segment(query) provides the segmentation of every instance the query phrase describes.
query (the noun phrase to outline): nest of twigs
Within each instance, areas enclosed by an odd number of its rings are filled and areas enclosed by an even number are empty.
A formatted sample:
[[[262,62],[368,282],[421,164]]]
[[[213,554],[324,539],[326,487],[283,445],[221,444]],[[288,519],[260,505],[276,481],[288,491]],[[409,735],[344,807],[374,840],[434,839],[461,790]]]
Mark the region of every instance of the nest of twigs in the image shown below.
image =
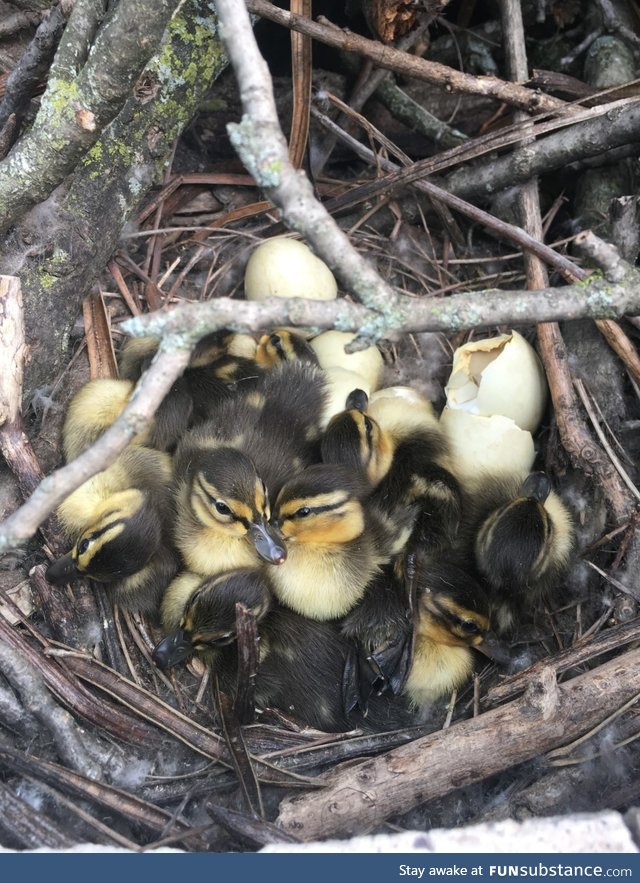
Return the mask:
[[[67,550],[52,520],[24,551],[3,557],[0,631],[0,843],[12,848],[66,847],[84,841],[142,849],[168,844],[187,850],[255,849],[266,843],[415,828],[423,830],[505,818],[627,807],[637,799],[637,703],[640,692],[637,604],[637,429],[640,412],[636,323],[588,320],[519,327],[541,354],[554,401],[536,437],[537,465],[549,474],[575,516],[579,549],[568,577],[549,605],[517,630],[509,669],[479,663],[473,681],[418,727],[382,734],[326,734],[310,729],[281,709],[263,709],[253,723],[240,726],[233,704],[217,688],[214,674],[196,663],[164,675],[150,659],[159,635],[138,616],[114,609],[104,588],[82,583],[64,592],[44,580],[46,558]],[[568,148],[562,167],[553,159],[529,217],[514,218],[521,178],[515,156],[527,131],[504,102],[446,84],[427,87],[404,67],[403,79],[381,78],[368,104],[363,82],[353,86],[354,54],[342,65],[337,54],[330,57],[331,71],[316,69],[309,152],[316,195],[333,212],[355,248],[394,290],[416,300],[491,289],[541,289],[548,285],[537,261],[525,261],[513,228],[525,227],[537,240],[536,211],[541,216],[551,272],[575,283],[587,274],[572,245],[581,230],[593,226],[603,239],[621,242],[629,266],[637,259],[638,227],[631,179],[637,148],[617,139],[615,156],[605,151],[586,164],[576,126],[565,129]],[[71,344],[68,367],[48,389],[33,395],[24,421],[45,473],[59,461],[58,434],[67,398],[91,376],[113,376],[124,319],[190,302],[242,296],[243,269],[254,243],[282,230],[281,219],[234,157],[223,126],[242,114],[231,70],[215,85],[226,111],[203,110],[177,145],[172,165],[125,233],[98,286],[89,292]],[[592,118],[604,129],[617,123],[601,106],[620,97],[586,81],[584,52],[589,37],[630,40],[626,20],[597,19],[598,3],[548,3],[543,21],[530,24],[537,71],[534,86],[568,103],[589,98]],[[508,73],[504,50],[518,43],[517,23],[483,18],[464,2],[447,10],[448,23],[432,25],[429,57],[445,65],[488,65],[473,73]],[[414,384],[439,407],[454,348],[471,337],[506,330],[487,321],[480,331],[395,333],[380,343],[386,362],[385,384]],[[429,156],[451,192],[483,204],[487,214],[459,213],[423,189],[391,187],[384,164],[392,156],[416,181]],[[38,484],[38,470],[16,416],[3,427],[3,452],[25,496]],[[384,22],[383,38],[419,42],[407,25],[409,6],[370,2],[366,20]],[[286,119],[293,83],[312,71],[303,53],[292,74],[275,79],[277,104]],[[303,143],[308,98],[296,96],[292,143]],[[496,199],[487,201],[488,149],[498,150]],[[374,161],[331,133],[329,118],[374,154]],[[472,175],[442,147],[480,158]],[[3,472],[8,511],[14,507],[8,474]],[[438,119],[430,132],[425,107]],[[587,72],[599,61],[592,47]],[[262,34],[267,50],[273,31]],[[533,172],[543,173],[544,155]]]

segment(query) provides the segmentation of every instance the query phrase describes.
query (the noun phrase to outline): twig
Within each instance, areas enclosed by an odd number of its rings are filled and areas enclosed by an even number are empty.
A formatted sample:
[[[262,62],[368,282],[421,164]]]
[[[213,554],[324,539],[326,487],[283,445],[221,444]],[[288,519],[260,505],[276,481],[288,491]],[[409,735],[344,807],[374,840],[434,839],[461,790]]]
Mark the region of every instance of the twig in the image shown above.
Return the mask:
[[[55,744],[59,756],[74,769],[93,779],[102,778],[102,771],[89,755],[84,745],[82,736],[73,717],[55,702],[45,687],[40,675],[23,657],[16,655],[4,641],[0,640],[0,670],[14,688],[20,695],[23,702],[37,718],[51,736]]]
[[[371,59],[379,67],[395,71],[413,78],[433,83],[448,90],[486,96],[532,112],[549,110],[564,106],[562,102],[520,86],[489,76],[475,77],[437,63],[428,61],[341,29],[324,25],[280,9],[265,0],[245,0],[249,11],[289,28],[300,31],[319,41],[348,52],[354,52]]]
[[[489,690],[485,698],[486,703],[491,706],[511,698],[526,689],[529,683],[534,682],[544,668],[551,667],[555,670],[557,675],[583,664],[605,653],[620,649],[628,644],[640,639],[640,619],[605,630],[592,638],[587,634],[570,647],[535,663],[527,669],[507,678]]]
[[[289,160],[287,146],[280,127],[269,70],[257,47],[246,6],[234,0],[221,0],[216,4],[223,38],[238,81],[244,112],[242,123],[228,125],[230,139],[248,170],[275,205],[279,207],[288,226],[302,233],[337,274],[346,289],[350,290],[365,306],[385,313],[387,326],[391,331],[401,320],[396,314],[397,297],[394,291],[353,247],[346,235],[316,199],[309,181],[304,174],[295,171]],[[361,340],[374,339],[379,335],[379,319],[360,327]]]

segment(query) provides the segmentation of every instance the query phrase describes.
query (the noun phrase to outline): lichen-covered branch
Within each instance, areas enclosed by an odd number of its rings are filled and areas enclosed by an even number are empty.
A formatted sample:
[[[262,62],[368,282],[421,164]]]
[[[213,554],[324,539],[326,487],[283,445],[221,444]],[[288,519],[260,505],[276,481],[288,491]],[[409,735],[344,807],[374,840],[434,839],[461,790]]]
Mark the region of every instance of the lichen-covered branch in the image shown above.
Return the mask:
[[[69,180],[65,195],[35,208],[0,248],[0,262],[8,272],[22,275],[27,342],[32,355],[25,372],[25,397],[49,382],[66,362],[66,339],[77,315],[81,299],[111,256],[123,227],[136,210],[151,184],[156,180],[173,143],[196,110],[203,95],[227,63],[217,32],[217,22],[208,0],[185,0],[171,21],[160,52],[148,64],[139,81],[138,88],[83,159]]]
[[[51,76],[36,119],[32,127],[0,165],[0,231],[4,231],[31,206],[47,197],[74,167],[83,154],[96,142],[105,125],[109,123],[125,102],[139,73],[158,47],[168,21],[179,0],[122,0],[100,31],[87,62],[77,76],[55,76],[63,71],[58,67]]]
[[[72,8],[72,0],[62,0],[52,11],[50,15],[42,21],[26,51],[7,79],[4,96],[0,103],[0,130],[4,127],[10,115],[15,113],[18,118],[22,115],[39,80],[43,79],[48,69]]]

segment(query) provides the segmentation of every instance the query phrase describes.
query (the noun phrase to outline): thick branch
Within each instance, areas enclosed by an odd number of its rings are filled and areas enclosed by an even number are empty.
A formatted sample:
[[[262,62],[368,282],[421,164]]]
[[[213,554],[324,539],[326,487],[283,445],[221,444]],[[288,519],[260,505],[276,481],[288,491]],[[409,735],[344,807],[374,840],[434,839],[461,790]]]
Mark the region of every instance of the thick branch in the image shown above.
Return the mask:
[[[27,342],[31,349],[31,359],[25,370],[25,395],[28,399],[35,389],[47,384],[66,363],[67,336],[77,316],[80,301],[112,255],[123,227],[140,204],[174,142],[195,111],[204,93],[227,63],[209,0],[186,0],[172,20],[160,53],[150,62],[139,81],[141,85],[75,171],[59,204],[55,201],[36,208],[0,247],[0,264],[20,273],[23,283]]]
[[[21,117],[39,81],[43,79],[49,67],[72,7],[70,0],[64,0],[54,8],[49,16],[42,21],[26,51],[7,79],[4,96],[0,104],[0,130],[4,126],[12,112]]]
[[[114,117],[126,100],[138,75],[159,44],[166,25],[179,0],[121,0],[110,19],[100,33],[84,68],[77,78],[66,79],[50,76],[38,115],[32,128],[0,165],[0,231],[5,230],[31,206],[48,196],[73,168],[82,156],[98,139],[102,130]]]
[[[570,741],[588,731],[640,691],[640,650],[633,650],[591,672],[558,686],[552,668],[545,669],[537,683],[524,697],[500,708],[412,742],[375,759],[335,770],[330,786],[317,793],[286,800],[281,805],[278,821],[282,828],[304,840],[347,836],[372,829],[391,816],[406,812],[415,806],[476,782]]]

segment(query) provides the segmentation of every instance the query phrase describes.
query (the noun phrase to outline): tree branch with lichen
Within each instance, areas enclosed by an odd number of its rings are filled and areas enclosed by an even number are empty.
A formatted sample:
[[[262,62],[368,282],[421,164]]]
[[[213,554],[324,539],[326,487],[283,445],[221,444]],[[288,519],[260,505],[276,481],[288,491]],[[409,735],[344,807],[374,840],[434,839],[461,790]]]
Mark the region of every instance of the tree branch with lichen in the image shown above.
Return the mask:
[[[64,194],[30,211],[0,247],[0,261],[6,272],[21,275],[25,305],[26,338],[32,355],[25,372],[25,396],[48,382],[63,365],[68,335],[77,315],[81,300],[113,253],[125,222],[133,215],[158,173],[174,142],[196,110],[204,94],[227,63],[217,32],[217,20],[207,0],[184,0],[168,27],[159,52],[151,59],[120,112],[89,149],[67,181]]]

